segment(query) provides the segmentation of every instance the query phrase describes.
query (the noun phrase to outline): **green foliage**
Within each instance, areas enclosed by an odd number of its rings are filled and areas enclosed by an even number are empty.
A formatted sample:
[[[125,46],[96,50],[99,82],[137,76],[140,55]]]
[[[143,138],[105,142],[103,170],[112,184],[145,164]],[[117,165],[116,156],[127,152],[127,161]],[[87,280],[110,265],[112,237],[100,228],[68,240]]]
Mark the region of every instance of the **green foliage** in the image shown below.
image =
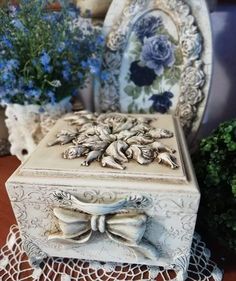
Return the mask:
[[[142,90],[141,88],[136,87],[129,85],[127,85],[124,89],[125,93],[129,96],[133,98],[133,100],[135,100],[139,98],[141,94]]]
[[[232,250],[236,252],[236,119],[220,125],[217,130],[213,132],[211,136],[201,141],[199,149],[193,156],[193,161],[202,196],[198,221],[200,225],[207,229],[223,244]]]

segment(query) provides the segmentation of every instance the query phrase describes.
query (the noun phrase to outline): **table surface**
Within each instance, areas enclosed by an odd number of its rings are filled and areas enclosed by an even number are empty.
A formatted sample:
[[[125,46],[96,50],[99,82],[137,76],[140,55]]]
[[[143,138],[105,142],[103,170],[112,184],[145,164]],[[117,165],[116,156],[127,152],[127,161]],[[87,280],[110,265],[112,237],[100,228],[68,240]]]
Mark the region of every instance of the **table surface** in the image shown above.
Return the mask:
[[[14,171],[20,164],[19,160],[12,156],[0,157],[0,247],[4,245],[6,240],[7,234],[9,233],[9,229],[11,225],[16,223],[16,222],[11,206],[10,201],[9,201],[5,187],[5,182]],[[207,244],[213,255],[213,260],[217,263],[219,267],[224,269],[224,276],[223,281],[236,281],[236,256],[231,254],[230,254],[219,246],[212,242],[210,238]],[[207,237],[204,237],[205,241],[207,240]]]

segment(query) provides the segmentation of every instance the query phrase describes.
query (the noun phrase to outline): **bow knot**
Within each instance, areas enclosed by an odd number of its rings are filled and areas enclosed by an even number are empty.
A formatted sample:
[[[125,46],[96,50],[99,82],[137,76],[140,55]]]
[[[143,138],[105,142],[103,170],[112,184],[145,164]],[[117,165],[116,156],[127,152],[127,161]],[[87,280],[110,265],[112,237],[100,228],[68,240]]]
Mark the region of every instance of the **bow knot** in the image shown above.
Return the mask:
[[[58,218],[61,231],[61,233],[55,235],[51,235],[50,238],[59,238],[76,241],[78,243],[83,243],[89,240],[93,232],[99,231],[101,233],[105,233],[113,240],[117,240],[134,245],[139,243],[143,236],[146,229],[146,224],[147,216],[143,214],[129,213],[125,213],[109,215],[93,215],[87,214],[77,211],[69,210],[61,208],[55,208],[54,211],[55,216]]]
[[[91,218],[91,227],[92,231],[99,231],[100,233],[104,233],[106,229],[106,224],[105,226],[106,221],[106,217],[103,215],[99,216],[95,215],[92,215]]]
[[[57,233],[50,235],[48,239],[61,239],[70,242],[81,244],[89,241],[93,232],[105,233],[111,240],[117,243],[122,244],[137,250],[135,253],[138,257],[138,252],[142,252],[145,258],[153,259],[157,259],[158,256],[156,248],[143,238],[144,234],[146,230],[147,216],[143,214],[132,212],[111,214],[107,215],[93,215],[74,210],[70,210],[62,208],[55,208],[54,213],[58,220],[61,231]]]
[[[80,244],[88,242],[92,235],[92,233],[97,231],[105,234],[114,242],[127,246],[132,249],[137,257],[145,258],[146,259],[157,260],[159,257],[157,250],[152,244],[143,237],[146,230],[147,218],[146,214],[134,212],[134,211],[125,213],[105,214],[90,214],[75,210],[60,208],[55,208],[53,211],[58,220],[60,231],[56,233],[49,235],[48,239],[60,239],[69,242]]]

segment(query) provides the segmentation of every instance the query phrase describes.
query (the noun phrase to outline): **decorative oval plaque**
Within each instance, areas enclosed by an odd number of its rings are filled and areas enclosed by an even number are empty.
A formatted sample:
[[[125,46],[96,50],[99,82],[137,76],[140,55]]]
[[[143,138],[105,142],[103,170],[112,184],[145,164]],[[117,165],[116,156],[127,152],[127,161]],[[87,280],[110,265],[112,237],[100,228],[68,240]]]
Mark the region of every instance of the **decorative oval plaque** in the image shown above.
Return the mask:
[[[104,28],[107,38],[103,61],[103,69],[109,72],[109,78],[95,88],[95,100],[96,110],[100,112],[113,111],[135,113],[168,113],[178,116],[185,131],[189,136],[197,130],[202,117],[208,94],[211,74],[212,55],[211,32],[208,12],[205,1],[190,0],[187,5],[184,0],[143,0],[119,1],[119,8],[117,12],[118,1],[114,0],[107,16]]]

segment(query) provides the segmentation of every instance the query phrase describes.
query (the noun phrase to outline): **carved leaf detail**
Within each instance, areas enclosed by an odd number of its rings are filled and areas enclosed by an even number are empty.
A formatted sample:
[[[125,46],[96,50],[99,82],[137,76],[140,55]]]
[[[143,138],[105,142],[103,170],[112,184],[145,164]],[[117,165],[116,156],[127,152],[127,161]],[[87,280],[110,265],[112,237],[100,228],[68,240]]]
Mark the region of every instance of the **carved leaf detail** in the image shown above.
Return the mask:
[[[67,148],[62,155],[64,159],[73,159],[85,156],[87,158],[82,162],[82,166],[88,166],[94,161],[100,161],[102,167],[108,167],[122,170],[126,168],[124,164],[129,162],[131,159],[142,165],[146,165],[151,163],[157,158],[159,164],[164,164],[173,169],[179,168],[174,154],[175,150],[156,141],[159,139],[173,137],[173,133],[165,129],[157,128],[152,125],[152,120],[145,117],[135,117],[131,115],[115,113],[102,114],[98,116],[95,114],[81,112],[64,119],[76,127],[73,133],[63,130],[56,135],[56,139],[48,145],[64,144],[72,141],[74,145]],[[58,201],[69,199],[62,194],[58,194]],[[70,136],[65,142],[64,136]],[[86,119],[86,123],[82,122]]]

